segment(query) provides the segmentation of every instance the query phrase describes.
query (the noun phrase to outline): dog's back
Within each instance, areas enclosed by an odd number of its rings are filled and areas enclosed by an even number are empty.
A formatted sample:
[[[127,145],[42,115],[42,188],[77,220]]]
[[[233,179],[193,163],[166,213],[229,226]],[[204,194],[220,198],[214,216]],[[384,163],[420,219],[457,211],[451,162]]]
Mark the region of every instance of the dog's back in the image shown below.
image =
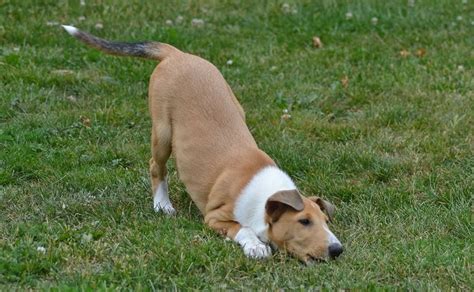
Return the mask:
[[[223,76],[213,64],[197,56],[185,53],[170,45],[153,41],[130,43],[109,41],[99,38],[70,26],[63,27],[78,40],[107,54],[145,58],[161,61],[151,76],[149,88],[149,108],[153,123],[152,136],[152,152],[165,152],[167,148],[171,148],[175,157],[179,175],[192,199],[204,214],[210,194],[218,175],[224,173],[226,167],[235,167],[235,161],[251,172],[274,162],[259,149],[245,123],[245,115],[243,110]],[[159,159],[160,153],[156,153]]]
[[[258,150],[256,143],[246,125],[243,111],[232,92],[226,81],[215,66],[203,59],[190,54],[177,53],[161,62],[156,68],[151,77],[149,93],[150,111],[155,125],[169,123],[172,133],[172,148],[175,158],[180,178],[186,186],[187,190],[200,209],[207,204],[201,200],[206,198],[218,176],[228,166],[230,161],[246,160],[249,156],[249,152],[254,152]]]

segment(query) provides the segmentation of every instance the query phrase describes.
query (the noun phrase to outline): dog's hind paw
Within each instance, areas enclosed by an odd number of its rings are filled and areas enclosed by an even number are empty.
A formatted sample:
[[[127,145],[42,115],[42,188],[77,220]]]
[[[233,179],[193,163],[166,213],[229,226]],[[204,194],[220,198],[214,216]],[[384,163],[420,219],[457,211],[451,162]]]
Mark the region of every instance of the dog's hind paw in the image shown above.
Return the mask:
[[[171,203],[166,204],[162,204],[158,203],[159,204],[155,204],[154,209],[157,212],[162,212],[167,215],[174,215],[176,214],[176,210],[174,208],[171,204]]]
[[[266,244],[262,243],[258,243],[254,244],[247,244],[243,247],[244,253],[247,257],[258,259],[262,259],[271,256],[272,251],[270,246]]]

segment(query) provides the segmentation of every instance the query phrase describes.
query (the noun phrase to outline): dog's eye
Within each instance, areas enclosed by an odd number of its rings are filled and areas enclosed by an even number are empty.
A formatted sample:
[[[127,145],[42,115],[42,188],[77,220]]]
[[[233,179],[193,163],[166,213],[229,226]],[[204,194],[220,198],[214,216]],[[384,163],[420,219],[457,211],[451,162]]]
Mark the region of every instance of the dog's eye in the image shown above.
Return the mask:
[[[298,220],[298,222],[305,226],[312,224],[310,223],[312,222],[308,219],[302,219]]]

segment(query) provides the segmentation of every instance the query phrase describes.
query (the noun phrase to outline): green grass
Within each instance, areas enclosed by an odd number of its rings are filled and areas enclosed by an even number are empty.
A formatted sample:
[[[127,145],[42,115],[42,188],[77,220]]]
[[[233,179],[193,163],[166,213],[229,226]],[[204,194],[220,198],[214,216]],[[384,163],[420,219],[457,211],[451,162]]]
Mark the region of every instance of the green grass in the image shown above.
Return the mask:
[[[0,290],[58,288],[194,289],[329,288],[473,289],[473,253],[472,196],[474,192],[474,118],[474,3],[448,0],[415,1],[413,8],[405,1],[287,1],[296,14],[282,12],[283,1],[158,1],[87,1],[84,7],[77,1],[5,1],[0,6]],[[281,252],[264,261],[248,260],[236,244],[224,240],[204,225],[201,215],[188,197],[171,163],[171,195],[179,215],[172,219],[152,211],[148,172],[150,122],[146,99],[148,78],[156,63],[149,61],[108,56],[87,48],[67,35],[60,27],[47,22],[70,23],[100,36],[120,40],[160,40],[208,59],[222,71],[247,112],[247,122],[260,147],[294,178],[305,195],[319,194],[339,207],[332,228],[345,245],[345,253],[338,260],[306,267]],[[325,47],[316,50],[310,43],[314,34],[320,37]],[[192,27],[191,18],[205,19],[204,28]],[[281,120],[283,108],[290,110],[290,120]],[[415,54],[421,47],[427,51],[423,57]],[[179,14],[185,19],[179,25],[175,20]],[[406,57],[400,56],[403,49],[411,53]],[[371,23],[372,17],[379,18],[376,26]],[[175,21],[172,26],[164,24],[167,19]],[[340,81],[347,75],[347,87]],[[100,21],[104,29],[94,28]],[[349,21],[344,15],[354,13]]]

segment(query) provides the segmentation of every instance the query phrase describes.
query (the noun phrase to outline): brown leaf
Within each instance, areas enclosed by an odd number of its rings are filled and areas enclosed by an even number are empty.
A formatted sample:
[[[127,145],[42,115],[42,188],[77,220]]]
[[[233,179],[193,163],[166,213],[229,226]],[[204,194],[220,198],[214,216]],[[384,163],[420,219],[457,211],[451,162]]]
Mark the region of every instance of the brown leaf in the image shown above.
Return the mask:
[[[82,116],[80,116],[80,119],[83,125],[88,128],[91,127],[91,120],[89,118]]]
[[[323,46],[323,45],[319,37],[315,36],[312,39],[313,47],[318,48],[322,48]]]
[[[415,54],[417,57],[421,58],[425,56],[426,54],[426,49],[422,48],[421,48],[417,50]]]

